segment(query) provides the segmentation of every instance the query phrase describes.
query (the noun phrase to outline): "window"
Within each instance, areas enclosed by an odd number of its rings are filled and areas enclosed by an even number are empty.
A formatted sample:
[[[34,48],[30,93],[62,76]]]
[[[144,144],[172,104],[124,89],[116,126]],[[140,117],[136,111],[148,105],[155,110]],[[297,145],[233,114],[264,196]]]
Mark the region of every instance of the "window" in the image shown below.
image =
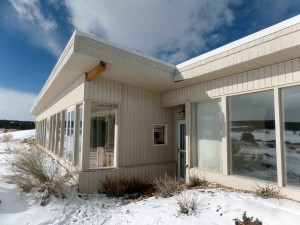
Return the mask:
[[[222,138],[222,115],[221,104],[220,99],[215,99],[211,100],[203,101],[192,104],[192,160],[193,158],[192,166],[202,169],[217,172],[222,172],[222,144],[221,146]]]
[[[62,144],[63,144],[62,141],[63,143],[62,136],[62,118],[63,112],[61,112],[57,114],[57,124],[58,128],[57,133],[58,131],[57,138],[57,152],[60,157],[62,156],[63,149]]]
[[[153,127],[153,145],[156,146],[167,145],[167,125],[165,124],[154,124]]]
[[[68,128],[67,119],[67,112],[65,109],[62,113],[62,115],[63,121],[62,119],[63,127],[63,137],[62,142],[63,142],[62,144],[63,146],[61,154],[62,154],[62,158],[65,159],[67,146],[67,126]]]
[[[275,128],[274,103],[273,90],[271,91],[266,91],[229,97],[228,99],[229,107],[229,139],[231,154],[231,174],[269,181],[277,182],[276,148]]]
[[[66,147],[65,151],[66,157],[65,155],[66,160],[73,164],[74,161],[73,159],[74,155],[74,140],[75,122],[75,111],[73,108],[72,110],[67,112],[66,125],[67,125],[66,130]]]
[[[115,166],[115,128],[116,124],[115,119],[116,111],[116,107],[112,106],[108,106],[102,105],[95,103],[92,104],[91,118],[90,141],[90,168],[111,167]]]
[[[46,138],[45,143],[46,141],[45,145],[46,149],[48,149],[49,151],[50,147],[50,118],[47,118],[46,123],[46,136],[45,136]]]
[[[283,138],[284,142],[283,143],[285,155],[285,167],[286,181],[287,185],[300,186],[300,166],[299,168],[300,162],[300,85],[295,87],[283,88],[281,92],[282,106],[282,110]]]
[[[56,145],[55,147],[56,143],[56,116],[54,115],[55,116],[51,116],[51,142],[50,146],[51,144],[50,149],[53,152],[57,151],[56,150]]]

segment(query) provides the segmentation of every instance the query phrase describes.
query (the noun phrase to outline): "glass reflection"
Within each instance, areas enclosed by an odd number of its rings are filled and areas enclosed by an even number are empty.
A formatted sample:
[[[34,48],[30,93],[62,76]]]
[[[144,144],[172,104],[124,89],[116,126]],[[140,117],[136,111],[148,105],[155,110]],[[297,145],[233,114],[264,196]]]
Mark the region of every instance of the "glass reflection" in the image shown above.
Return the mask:
[[[231,170],[232,174],[270,181],[277,182],[276,148],[275,128],[274,105],[273,91],[264,91],[260,92],[236,96],[228,98],[229,102],[230,141],[229,139],[231,150]]]
[[[299,164],[300,166],[300,90],[299,86],[287,88],[282,89],[282,111],[283,115],[282,118],[283,128],[284,148],[285,152],[286,180],[288,185],[300,186],[300,169]]]
[[[222,144],[221,146],[222,138],[222,119],[221,104],[220,99],[213,99],[192,104],[192,157],[193,161],[192,163],[193,167],[198,167],[205,170],[213,171],[218,172],[222,172]]]

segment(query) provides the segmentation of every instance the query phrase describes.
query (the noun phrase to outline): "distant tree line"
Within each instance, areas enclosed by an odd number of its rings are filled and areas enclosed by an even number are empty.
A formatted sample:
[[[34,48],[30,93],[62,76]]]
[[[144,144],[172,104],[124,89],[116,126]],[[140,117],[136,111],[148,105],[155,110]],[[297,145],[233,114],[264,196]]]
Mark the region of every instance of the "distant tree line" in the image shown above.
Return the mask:
[[[29,121],[25,121],[9,120],[0,120],[0,128],[7,129],[25,130],[31,129],[35,129],[35,122]]]
[[[274,130],[275,128],[275,120],[251,120],[247,121],[232,121],[231,124],[232,125],[237,127],[233,129],[242,129],[247,130],[248,128],[250,132],[252,130],[263,129],[267,129]],[[300,123],[296,122],[285,122],[284,125],[286,130],[296,131],[300,131]]]
[[[232,120],[231,125],[239,127],[243,127],[247,128],[251,130],[264,129],[269,129],[274,130],[275,128],[275,120],[249,120],[247,121],[233,121]]]

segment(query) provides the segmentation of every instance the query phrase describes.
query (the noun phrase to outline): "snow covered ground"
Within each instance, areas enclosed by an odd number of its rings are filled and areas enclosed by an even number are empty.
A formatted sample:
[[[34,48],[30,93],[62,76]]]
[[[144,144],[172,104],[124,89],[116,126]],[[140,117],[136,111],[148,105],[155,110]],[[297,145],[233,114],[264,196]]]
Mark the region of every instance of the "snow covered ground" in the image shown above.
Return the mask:
[[[264,225],[290,225],[299,224],[300,212],[300,203],[284,199],[262,199],[251,194],[236,192],[231,190],[215,189],[205,189],[185,190],[184,194],[195,198],[197,207],[190,215],[179,214],[177,202],[179,195],[169,198],[158,198],[152,197],[147,199],[126,204],[124,200],[120,198],[107,198],[105,195],[99,194],[84,195],[79,197],[75,190],[71,188],[68,194],[68,198],[63,200],[52,197],[49,203],[44,207],[40,206],[38,201],[33,194],[24,193],[15,185],[6,183],[0,177],[0,225],[4,225],[59,224],[141,224],[192,224],[221,225],[234,224],[233,219],[237,218],[241,219],[243,212],[246,211],[248,216],[252,216],[262,221]],[[7,161],[9,157],[13,157],[13,155],[8,149],[16,148],[21,149],[29,148],[22,143],[23,138],[34,137],[35,131],[25,131],[13,132],[13,139],[8,142],[0,142],[0,176],[7,174],[9,165]]]

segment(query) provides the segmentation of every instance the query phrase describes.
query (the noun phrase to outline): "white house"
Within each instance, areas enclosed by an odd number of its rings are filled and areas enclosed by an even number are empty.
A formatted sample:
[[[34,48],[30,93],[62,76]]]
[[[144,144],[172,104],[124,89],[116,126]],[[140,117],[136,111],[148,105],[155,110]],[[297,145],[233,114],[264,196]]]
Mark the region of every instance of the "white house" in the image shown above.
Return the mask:
[[[134,51],[124,48],[79,31],[75,31],[31,109],[31,113],[37,116],[37,141],[48,153],[70,169],[76,168],[79,172],[78,179],[80,192],[94,192],[101,188],[101,182],[106,176],[112,179],[122,177],[127,178],[134,177],[144,181],[149,181],[154,177],[166,173],[185,179],[194,174],[202,176],[207,180],[242,189],[251,189],[258,184],[268,184],[278,186],[287,197],[300,200],[300,15],[175,66]]]

